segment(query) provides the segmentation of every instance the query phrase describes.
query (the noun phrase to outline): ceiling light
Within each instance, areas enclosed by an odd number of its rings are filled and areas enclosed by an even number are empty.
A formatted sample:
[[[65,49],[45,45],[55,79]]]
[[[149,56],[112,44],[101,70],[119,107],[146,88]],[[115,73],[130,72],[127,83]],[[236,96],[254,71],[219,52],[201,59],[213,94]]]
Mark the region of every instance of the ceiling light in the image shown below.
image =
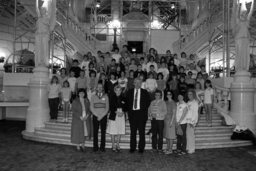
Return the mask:
[[[96,8],[100,8],[100,3],[98,1],[96,4]]]

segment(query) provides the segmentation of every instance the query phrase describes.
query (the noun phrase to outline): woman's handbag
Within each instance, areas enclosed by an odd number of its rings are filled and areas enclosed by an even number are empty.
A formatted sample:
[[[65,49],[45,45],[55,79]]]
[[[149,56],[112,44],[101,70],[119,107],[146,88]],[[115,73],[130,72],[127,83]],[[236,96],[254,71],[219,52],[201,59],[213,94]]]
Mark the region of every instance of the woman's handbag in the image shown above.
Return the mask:
[[[176,129],[178,130],[176,130],[177,134],[178,135],[182,136],[183,134],[183,133],[182,129],[180,125],[178,125]]]

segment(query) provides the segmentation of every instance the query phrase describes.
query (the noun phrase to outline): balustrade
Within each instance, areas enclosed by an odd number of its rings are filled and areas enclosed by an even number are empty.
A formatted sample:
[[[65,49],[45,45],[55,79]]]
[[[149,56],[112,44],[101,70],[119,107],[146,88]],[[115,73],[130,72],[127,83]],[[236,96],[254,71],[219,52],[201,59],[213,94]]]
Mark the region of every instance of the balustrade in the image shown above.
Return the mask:
[[[214,93],[214,105],[218,112],[222,115],[224,119],[226,124],[229,125],[234,125],[236,124],[232,118],[231,118],[229,114],[230,106],[230,90],[229,88],[221,87],[217,85],[213,85]]]

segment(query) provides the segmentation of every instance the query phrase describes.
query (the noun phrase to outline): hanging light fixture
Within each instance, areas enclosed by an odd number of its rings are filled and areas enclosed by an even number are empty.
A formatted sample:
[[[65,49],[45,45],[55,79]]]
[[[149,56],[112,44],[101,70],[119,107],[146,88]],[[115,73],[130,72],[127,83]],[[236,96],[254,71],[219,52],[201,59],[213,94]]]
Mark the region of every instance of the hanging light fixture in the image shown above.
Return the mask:
[[[100,8],[101,4],[100,0],[97,0],[96,3],[96,8]]]

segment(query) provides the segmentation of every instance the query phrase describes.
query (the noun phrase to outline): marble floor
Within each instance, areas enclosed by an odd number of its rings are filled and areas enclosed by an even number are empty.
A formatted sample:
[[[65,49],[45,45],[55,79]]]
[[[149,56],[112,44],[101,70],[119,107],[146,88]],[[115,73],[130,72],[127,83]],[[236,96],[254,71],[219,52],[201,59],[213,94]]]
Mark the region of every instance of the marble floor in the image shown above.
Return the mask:
[[[121,151],[121,153],[114,153],[109,149],[104,153],[93,153],[91,148],[87,148],[85,152],[78,152],[71,146],[49,144],[27,141],[22,139],[21,132],[25,127],[25,123],[20,121],[0,121],[0,171],[67,171],[88,170],[103,171],[107,170],[112,171],[126,171],[144,170],[151,171],[163,170],[170,171],[229,171],[256,171],[256,147],[231,148],[219,149],[197,150],[195,154],[182,156],[172,155],[166,155],[154,153],[147,151],[142,154],[137,153],[131,154],[126,150]]]

